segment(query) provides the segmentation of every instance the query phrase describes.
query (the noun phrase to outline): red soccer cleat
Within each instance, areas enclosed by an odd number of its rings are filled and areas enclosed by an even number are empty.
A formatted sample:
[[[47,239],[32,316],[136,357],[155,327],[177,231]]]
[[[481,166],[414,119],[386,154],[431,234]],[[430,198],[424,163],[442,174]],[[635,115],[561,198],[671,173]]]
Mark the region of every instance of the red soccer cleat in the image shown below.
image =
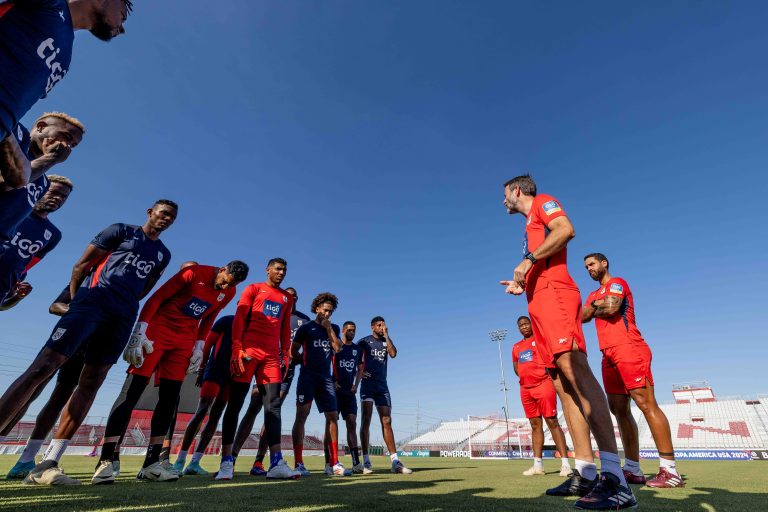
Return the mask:
[[[638,475],[623,469],[623,473],[628,484],[634,484],[641,485],[646,484],[646,477],[642,474]]]
[[[681,476],[671,473],[665,468],[660,468],[658,474],[653,479],[646,481],[646,486],[656,488],[681,488],[685,486],[684,482]]]

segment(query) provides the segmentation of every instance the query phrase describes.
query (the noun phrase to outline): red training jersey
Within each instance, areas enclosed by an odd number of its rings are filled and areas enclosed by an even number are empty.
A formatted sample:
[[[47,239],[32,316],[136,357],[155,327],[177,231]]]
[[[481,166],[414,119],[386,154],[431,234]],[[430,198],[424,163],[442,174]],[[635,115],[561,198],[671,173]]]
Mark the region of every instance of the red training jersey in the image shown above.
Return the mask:
[[[280,288],[271,286],[266,283],[249,284],[243,292],[239,301],[232,328],[233,353],[238,349],[246,351],[251,357],[261,358],[265,356],[276,356],[281,352],[288,358],[291,342],[291,333],[290,320],[293,307],[293,297]]]
[[[195,265],[182,269],[161,286],[147,301],[141,311],[138,320],[148,322],[147,336],[150,340],[161,342],[188,343],[192,345],[195,340],[205,340],[218,314],[233,298],[236,292],[235,286],[224,290],[215,289],[215,279],[218,273],[218,267],[199,265]]]
[[[546,259],[540,260],[531,268],[526,277],[526,291],[529,301],[535,292],[550,285],[554,288],[562,288],[578,290],[577,286],[567,270],[567,249],[563,248],[562,250]],[[534,198],[526,223],[526,232],[524,244],[524,253],[533,252],[543,243],[549,231],[547,226],[553,220],[566,215],[560,203],[551,196],[544,194],[538,194]]]
[[[634,304],[632,293],[626,281],[620,278],[611,277],[604,285],[589,294],[586,300],[586,304],[610,296],[618,297],[621,301],[619,310],[614,316],[607,318],[594,317],[600,350],[619,345],[636,342],[645,343],[635,321]]]
[[[532,388],[537,386],[543,381],[550,378],[546,371],[546,367],[538,355],[536,347],[536,342],[534,338],[530,337],[513,344],[512,353],[513,362],[518,362],[518,373],[520,386],[524,388]]]

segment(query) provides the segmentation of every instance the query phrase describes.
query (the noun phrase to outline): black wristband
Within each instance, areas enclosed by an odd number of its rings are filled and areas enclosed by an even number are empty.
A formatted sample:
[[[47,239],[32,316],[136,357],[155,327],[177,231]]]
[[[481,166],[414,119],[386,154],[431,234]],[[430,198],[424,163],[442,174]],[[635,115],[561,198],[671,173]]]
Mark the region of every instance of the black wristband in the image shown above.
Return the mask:
[[[527,252],[524,256],[524,258],[529,260],[534,264],[538,263],[537,262],[537,260],[532,253],[533,252]]]

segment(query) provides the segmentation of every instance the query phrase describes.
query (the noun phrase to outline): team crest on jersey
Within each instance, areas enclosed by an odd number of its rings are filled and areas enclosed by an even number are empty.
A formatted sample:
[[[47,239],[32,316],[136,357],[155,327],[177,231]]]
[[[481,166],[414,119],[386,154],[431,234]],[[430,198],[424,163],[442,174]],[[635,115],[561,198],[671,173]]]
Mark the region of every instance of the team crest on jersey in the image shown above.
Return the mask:
[[[221,292],[217,297],[217,301],[221,302],[225,297],[226,296],[225,293]]]
[[[560,205],[556,201],[552,200],[547,202],[542,205],[544,212],[548,216],[561,211]]]
[[[357,355],[357,350],[352,349],[354,350],[352,350],[352,355],[355,356]]]
[[[51,338],[53,341],[57,341],[64,335],[67,330],[66,328],[57,328],[52,335]]]
[[[604,294],[605,293],[605,289],[604,287],[600,290],[600,294]]]
[[[48,230],[46,229],[43,235],[45,240],[50,240],[52,236],[52,233]]]
[[[158,261],[161,262],[163,261],[163,253],[160,251],[158,251]]]
[[[286,303],[287,303],[288,299],[286,296],[283,296],[283,302]]]
[[[24,135],[20,125],[17,125],[17,139],[21,142],[24,137]]]
[[[621,284],[617,283],[612,283],[610,286],[610,292],[612,293],[619,294],[623,294],[623,287]]]

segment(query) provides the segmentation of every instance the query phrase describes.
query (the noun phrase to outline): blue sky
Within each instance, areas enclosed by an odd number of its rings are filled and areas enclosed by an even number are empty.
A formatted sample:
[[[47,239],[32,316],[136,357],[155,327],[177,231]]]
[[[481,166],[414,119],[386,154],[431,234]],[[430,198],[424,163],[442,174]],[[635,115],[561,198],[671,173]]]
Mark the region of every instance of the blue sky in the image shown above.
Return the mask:
[[[45,311],[68,278],[70,267],[95,232],[113,222],[142,223],[145,208],[160,196],[175,199],[181,206],[177,223],[162,237],[173,254],[172,267],[188,259],[217,265],[238,257],[252,265],[252,280],[262,280],[265,261],[278,254],[290,262],[286,284],[298,288],[303,311],[316,293],[329,290],[341,298],[336,321],[355,320],[365,335],[370,317],[383,314],[401,354],[389,365],[395,427],[400,438],[414,431],[417,403],[423,425],[461,416],[501,412],[497,348],[487,339],[488,330],[514,327],[526,306],[523,298],[505,296],[497,280],[510,277],[521,256],[523,216],[508,216],[501,205],[504,180],[530,170],[541,190],[561,199],[578,232],[569,247],[570,268],[585,297],[595,286],[581,266],[581,256],[596,249],[610,256],[613,270],[633,287],[639,327],[654,351],[654,371],[660,400],[669,400],[671,383],[708,379],[720,396],[768,392],[764,289],[768,285],[763,194],[767,188],[768,74],[763,65],[768,36],[761,21],[768,12],[765,3],[646,2],[641,6],[614,2],[280,2],[167,0],[163,2],[137,2],[125,35],[108,44],[79,33],[69,76],[25,118],[29,122],[43,110],[64,110],[82,119],[88,131],[80,148],[55,172],[72,177],[77,187],[68,204],[51,218],[65,232],[62,244],[29,275],[36,290],[22,305],[2,317],[0,387],[6,387],[38,351],[56,320]],[[122,382],[125,363],[118,363],[91,411],[105,416]],[[585,326],[593,369],[600,369],[594,326]],[[521,415],[515,379],[509,379],[512,414]],[[507,373],[511,374],[512,335],[503,348]],[[293,407],[285,407],[285,429],[293,420]]]

